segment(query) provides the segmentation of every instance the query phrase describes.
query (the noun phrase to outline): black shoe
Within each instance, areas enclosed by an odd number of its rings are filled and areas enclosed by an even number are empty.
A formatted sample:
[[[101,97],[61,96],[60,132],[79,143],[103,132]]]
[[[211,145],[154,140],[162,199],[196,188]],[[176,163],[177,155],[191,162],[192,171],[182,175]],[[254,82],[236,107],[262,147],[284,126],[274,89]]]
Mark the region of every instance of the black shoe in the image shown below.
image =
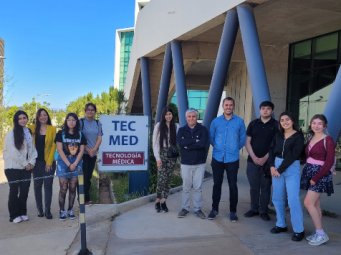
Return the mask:
[[[305,234],[304,230],[303,232],[298,233],[294,233],[292,237],[292,241],[300,241],[304,238]]]
[[[201,211],[203,210],[199,210],[195,212],[195,215],[200,218],[202,219],[206,219],[206,215]]]
[[[284,228],[276,226],[274,227],[270,230],[271,233],[276,234],[283,232],[287,232],[288,231],[287,227],[282,227]]]
[[[211,220],[215,219],[218,214],[218,211],[214,210],[215,209],[212,209],[208,216],[208,219]]]
[[[266,213],[261,213],[260,216],[262,220],[266,221],[270,221],[270,216]]]
[[[249,218],[255,216],[259,215],[259,212],[256,212],[252,210],[250,210],[244,214],[244,216]]]
[[[53,217],[50,211],[51,210],[47,210],[45,213],[46,220],[47,219],[52,219]]]
[[[167,202],[163,202],[162,204],[161,202],[161,210],[165,212],[166,213],[169,211],[167,206],[166,203]]]
[[[161,210],[161,207],[160,202],[156,202],[158,203],[155,203],[155,209],[158,214]]]
[[[38,215],[36,216],[40,217],[44,217],[44,213],[42,212],[38,212]]]
[[[184,209],[182,209],[178,214],[178,218],[183,218],[190,212],[188,210]]]
[[[238,220],[238,216],[237,216],[236,212],[230,212],[229,217],[231,222],[237,222]]]

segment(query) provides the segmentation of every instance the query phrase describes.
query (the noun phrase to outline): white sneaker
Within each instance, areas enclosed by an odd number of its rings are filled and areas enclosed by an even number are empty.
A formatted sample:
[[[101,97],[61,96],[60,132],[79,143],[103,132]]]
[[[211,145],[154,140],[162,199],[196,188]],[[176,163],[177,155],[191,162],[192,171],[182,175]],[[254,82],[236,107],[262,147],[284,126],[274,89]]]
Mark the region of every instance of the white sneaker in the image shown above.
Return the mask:
[[[59,218],[61,221],[65,221],[67,217],[67,215],[66,211],[62,210],[61,210],[59,214]]]
[[[311,241],[314,239],[316,238],[314,237],[318,234],[315,233],[313,234],[312,234],[306,237],[305,239],[310,242]]]
[[[69,211],[68,209],[67,216],[68,216],[70,220],[74,220],[76,217],[74,214],[74,213],[72,209],[70,209]]]
[[[23,222],[24,221],[28,221],[29,219],[30,218],[26,215],[21,215],[23,216],[20,216]]]
[[[13,223],[19,223],[23,221],[24,220],[20,217],[22,216],[19,216],[13,219]]]
[[[320,235],[317,234],[313,240],[309,241],[309,244],[313,246],[318,246],[322,244],[327,242],[329,239],[330,238],[326,235],[328,234]]]

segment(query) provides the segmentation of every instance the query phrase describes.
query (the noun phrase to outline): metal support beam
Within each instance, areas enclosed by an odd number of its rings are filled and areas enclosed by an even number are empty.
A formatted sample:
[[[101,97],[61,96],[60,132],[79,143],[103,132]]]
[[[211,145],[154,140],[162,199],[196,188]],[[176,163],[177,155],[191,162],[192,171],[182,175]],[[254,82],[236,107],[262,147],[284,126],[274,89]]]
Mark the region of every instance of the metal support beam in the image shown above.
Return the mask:
[[[186,120],[185,113],[188,108],[188,101],[186,85],[185,80],[185,76],[182,51],[181,44],[181,43],[175,40],[171,42],[171,48],[173,63],[174,72],[176,88],[176,93],[178,105],[179,118],[180,126],[184,126],[186,124]]]
[[[261,102],[266,100],[270,100],[270,94],[268,85],[266,75],[264,64],[261,51],[257,29],[252,7],[246,4],[241,5],[237,6],[237,10],[241,33],[244,50],[251,87],[252,90],[254,107],[256,116],[259,117],[259,113],[258,109]]]
[[[168,94],[169,92],[170,82],[172,71],[172,59],[171,50],[171,46],[169,43],[166,45],[166,49],[165,51],[163,64],[161,78],[159,92],[158,100],[157,105],[157,109],[155,119],[155,123],[160,122],[162,112],[163,108],[167,105]]]
[[[151,117],[151,99],[150,86],[149,69],[149,65],[148,60],[146,57],[142,57],[140,60],[141,66],[141,76],[142,86],[143,106],[143,114],[149,116],[150,119]]]
[[[233,9],[229,11],[228,10],[221,38],[216,60],[212,78],[210,85],[209,93],[208,98],[207,105],[204,116],[203,125],[209,129],[211,121],[216,117],[218,110],[221,96],[223,92],[224,87],[229,66],[238,29],[238,19],[237,14],[235,9]]]
[[[324,113],[327,118],[328,122],[328,131],[329,133],[333,138],[336,143],[341,130],[341,108],[339,104],[341,95],[341,67],[340,67],[337,74],[336,78],[332,86],[325,109]]]

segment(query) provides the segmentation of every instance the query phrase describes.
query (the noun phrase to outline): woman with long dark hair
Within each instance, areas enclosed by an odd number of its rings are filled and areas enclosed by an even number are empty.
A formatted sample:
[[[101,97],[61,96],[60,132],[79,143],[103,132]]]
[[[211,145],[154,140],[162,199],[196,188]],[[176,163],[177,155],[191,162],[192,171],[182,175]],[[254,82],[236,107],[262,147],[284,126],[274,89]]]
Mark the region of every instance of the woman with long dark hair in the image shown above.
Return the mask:
[[[275,136],[273,140],[269,155],[270,170],[272,177],[273,192],[272,199],[276,212],[276,225],[271,229],[271,233],[276,234],[287,231],[287,224],[285,220],[285,211],[286,199],[287,197],[290,211],[292,227],[294,232],[292,238],[293,241],[301,241],[304,237],[303,214],[302,208],[299,195],[300,189],[300,163],[299,158],[304,147],[304,136],[299,130],[295,123],[295,120],[292,114],[288,112],[282,112],[279,119],[280,125],[280,131]]]
[[[80,130],[80,125],[78,117],[75,113],[68,113],[65,119],[62,130],[57,133],[55,141],[57,146],[58,155],[57,164],[57,175],[59,178],[60,189],[59,196],[59,205],[60,209],[59,218],[61,220],[66,220],[67,217],[72,220],[76,218],[74,214],[73,207],[76,195],[78,172],[82,167],[82,158],[86,141]],[[69,202],[67,212],[65,209],[65,202],[66,194],[69,189]]]
[[[322,225],[322,214],[320,204],[320,199],[321,193],[325,193],[329,196],[334,192],[333,188],[332,173],[330,170],[335,162],[335,144],[332,138],[328,135],[326,135],[327,119],[323,114],[315,114],[310,121],[310,129],[309,127],[310,138],[305,149],[306,156],[307,160],[302,172],[301,181],[301,188],[308,191],[306,194],[304,201],[304,205],[308,211],[315,227],[316,232],[306,238],[310,245],[317,246],[327,242],[329,239],[328,235],[324,232]]]
[[[28,121],[28,116],[26,112],[19,110],[14,115],[13,119],[14,129],[8,132],[5,138],[5,143],[3,153],[5,173],[10,187],[8,203],[8,207],[10,216],[10,222],[17,223],[28,220],[27,211],[27,200],[31,179],[31,172],[36,162],[37,152],[33,144],[33,140],[30,131],[26,126]]]
[[[170,107],[165,107],[162,112],[161,121],[157,123],[154,128],[153,135],[153,151],[156,161],[158,170],[157,179],[157,186],[156,190],[157,196],[155,204],[155,208],[157,212],[163,211],[168,213],[168,209],[166,204],[166,200],[168,196],[170,187],[170,182],[177,158],[171,158],[168,152],[170,147],[176,148],[176,135],[178,127],[176,123],[175,123],[173,111]]]
[[[56,166],[54,159],[54,154],[56,149],[56,145],[54,141],[56,134],[56,128],[51,124],[51,120],[49,114],[46,109],[40,108],[36,114],[35,124],[29,127],[31,130],[34,137],[34,142],[38,155],[35,166],[33,170],[34,184],[34,190],[37,209],[39,218],[44,216],[48,219],[52,219],[53,217],[50,210],[51,207],[52,197],[53,180]],[[42,188],[44,184],[44,207],[43,209],[42,196]]]
[[[83,163],[84,185],[84,190],[85,204],[92,204],[92,201],[90,199],[90,193],[91,181],[96,162],[98,150],[101,143],[103,134],[102,129],[102,125],[100,121],[95,118],[96,116],[97,109],[95,104],[90,102],[85,105],[85,117],[80,120],[81,130],[85,137],[87,141],[87,145],[85,148],[83,156]]]

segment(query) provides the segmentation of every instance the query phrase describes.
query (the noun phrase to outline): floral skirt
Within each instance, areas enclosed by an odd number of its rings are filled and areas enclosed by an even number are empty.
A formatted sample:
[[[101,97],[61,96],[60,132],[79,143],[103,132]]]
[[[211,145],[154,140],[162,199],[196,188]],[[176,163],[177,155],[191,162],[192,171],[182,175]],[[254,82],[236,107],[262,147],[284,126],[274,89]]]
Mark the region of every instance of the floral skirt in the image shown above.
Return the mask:
[[[315,174],[320,170],[321,167],[322,166],[308,163],[306,163],[302,171],[301,182],[301,189],[315,191],[313,192],[323,193],[327,193],[328,197],[329,196],[334,192],[333,185],[332,174],[330,171],[328,175],[324,176],[319,180],[317,182],[315,185],[310,185],[310,181]]]

